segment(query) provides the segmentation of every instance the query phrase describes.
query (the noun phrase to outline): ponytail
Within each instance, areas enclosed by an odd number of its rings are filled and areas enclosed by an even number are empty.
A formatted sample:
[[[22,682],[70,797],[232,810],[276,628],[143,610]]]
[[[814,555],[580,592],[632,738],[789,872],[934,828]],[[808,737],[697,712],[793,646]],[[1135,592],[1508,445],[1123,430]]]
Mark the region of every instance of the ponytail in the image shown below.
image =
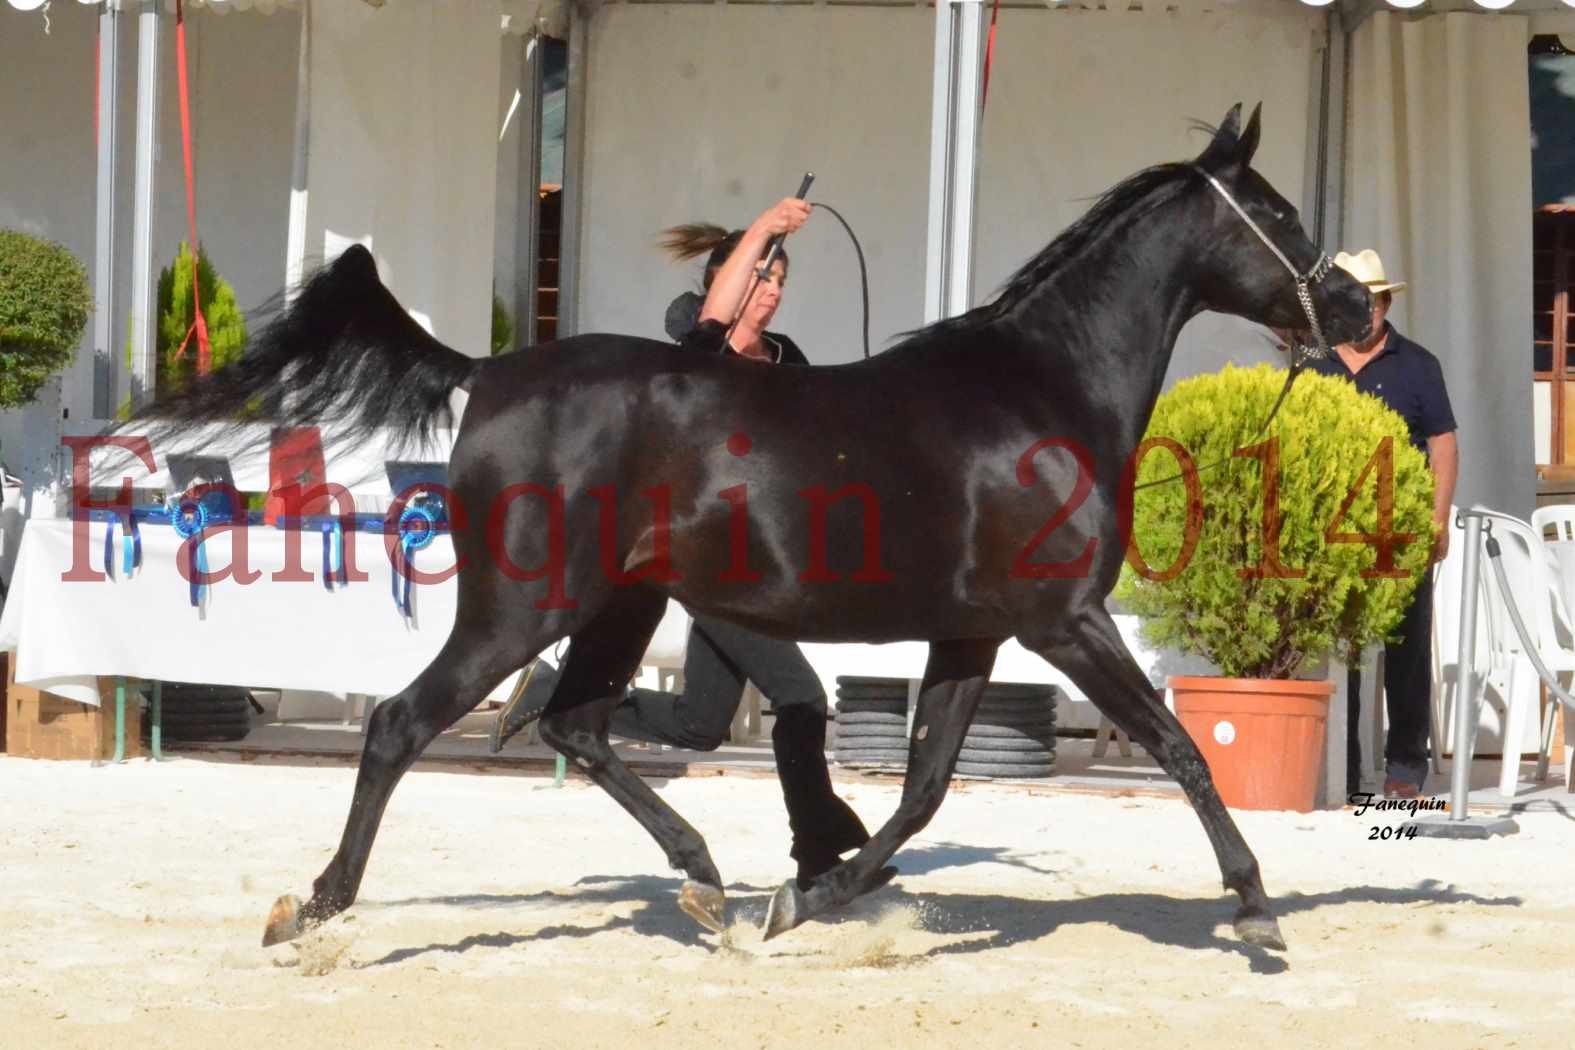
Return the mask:
[[[662,231],[661,248],[676,260],[682,261],[713,252],[730,238],[730,232],[724,228],[710,223],[695,223],[675,226]]]
[[[662,231],[661,248],[676,260],[682,261],[708,254],[702,287],[708,290],[717,271],[738,246],[745,232],[741,229],[731,231],[712,223],[693,223],[675,226]],[[786,269],[788,260],[786,251],[779,251],[778,257]]]

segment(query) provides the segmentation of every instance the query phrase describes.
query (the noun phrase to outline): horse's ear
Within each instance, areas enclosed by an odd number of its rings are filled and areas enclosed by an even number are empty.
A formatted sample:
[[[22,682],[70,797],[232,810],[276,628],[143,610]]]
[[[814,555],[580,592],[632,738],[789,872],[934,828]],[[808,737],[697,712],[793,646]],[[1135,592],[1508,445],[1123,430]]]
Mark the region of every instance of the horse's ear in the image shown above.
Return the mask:
[[[1238,103],[1232,107],[1216,130],[1213,139],[1199,156],[1196,163],[1205,170],[1212,171],[1218,170],[1236,158],[1240,143],[1240,119],[1241,105]]]
[[[1244,131],[1240,137],[1237,159],[1242,168],[1250,165],[1259,143],[1261,131],[1260,121],[1261,107],[1261,101],[1254,108]]]
[[[1219,133],[1216,138],[1227,137],[1233,141],[1240,138],[1240,119],[1242,104],[1238,102],[1232,106],[1219,126]]]

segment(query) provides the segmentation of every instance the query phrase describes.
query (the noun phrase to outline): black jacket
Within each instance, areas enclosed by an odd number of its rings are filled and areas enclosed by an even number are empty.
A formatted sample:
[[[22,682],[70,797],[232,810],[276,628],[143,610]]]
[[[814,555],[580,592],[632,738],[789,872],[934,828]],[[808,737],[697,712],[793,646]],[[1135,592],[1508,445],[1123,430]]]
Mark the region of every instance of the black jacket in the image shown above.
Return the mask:
[[[682,346],[702,352],[724,353],[727,326],[716,320],[699,321],[699,314],[705,298],[694,292],[686,292],[675,298],[668,308],[665,320],[666,333]],[[808,365],[808,360],[800,348],[788,336],[767,330],[761,337],[772,353],[774,362],[781,364]]]

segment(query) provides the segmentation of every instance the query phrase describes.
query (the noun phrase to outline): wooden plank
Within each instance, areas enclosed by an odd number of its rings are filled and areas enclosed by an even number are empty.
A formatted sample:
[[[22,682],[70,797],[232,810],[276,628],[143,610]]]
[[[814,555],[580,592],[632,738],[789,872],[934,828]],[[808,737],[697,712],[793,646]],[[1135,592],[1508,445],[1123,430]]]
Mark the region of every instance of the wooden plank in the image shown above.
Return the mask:
[[[115,679],[103,677],[98,679],[100,707],[85,705],[15,682],[13,663],[7,659],[5,679],[5,750],[13,756],[58,760],[110,760],[114,757],[115,727]],[[140,706],[128,680],[128,696],[125,726],[125,757],[142,756]]]

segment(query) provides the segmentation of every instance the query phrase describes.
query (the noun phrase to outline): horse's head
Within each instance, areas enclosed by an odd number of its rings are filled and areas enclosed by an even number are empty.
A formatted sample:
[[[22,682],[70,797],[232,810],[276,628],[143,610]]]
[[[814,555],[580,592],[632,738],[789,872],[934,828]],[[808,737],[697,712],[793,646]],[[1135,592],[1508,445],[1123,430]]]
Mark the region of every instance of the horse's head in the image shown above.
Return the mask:
[[[1273,327],[1305,333],[1312,327],[1298,290],[1304,286],[1327,344],[1355,341],[1369,332],[1372,305],[1366,288],[1340,268],[1331,265],[1302,229],[1296,209],[1250,166],[1260,138],[1260,114],[1257,106],[1242,131],[1239,104],[1233,107],[1193,166],[1202,173],[1201,192],[1206,195],[1212,218],[1197,260],[1195,287],[1207,309],[1238,315]]]

